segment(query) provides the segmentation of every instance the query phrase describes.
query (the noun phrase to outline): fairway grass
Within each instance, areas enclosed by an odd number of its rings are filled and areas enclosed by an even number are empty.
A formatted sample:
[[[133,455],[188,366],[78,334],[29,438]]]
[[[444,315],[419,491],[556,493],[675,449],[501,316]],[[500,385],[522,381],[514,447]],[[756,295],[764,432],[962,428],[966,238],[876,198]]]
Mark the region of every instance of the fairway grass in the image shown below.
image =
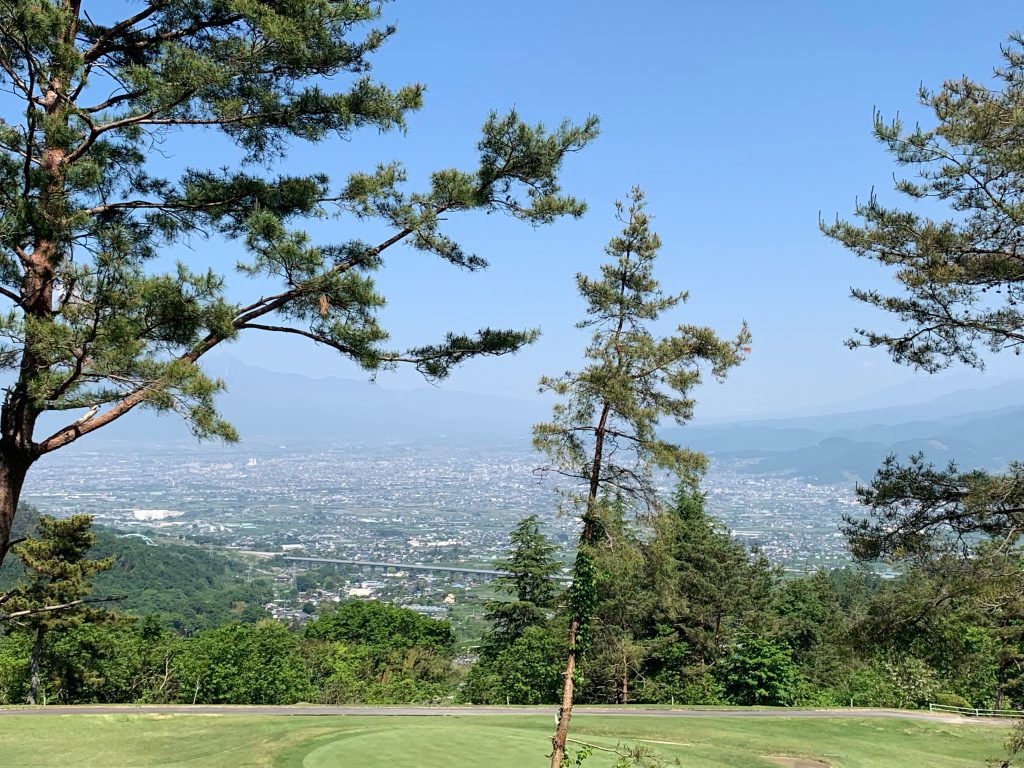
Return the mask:
[[[552,724],[551,718],[534,716],[356,717],[173,715],[125,715],[16,716],[0,718],[0,764],[6,768],[147,768],[161,766],[198,768],[545,768]],[[574,718],[570,738],[609,748],[619,743],[644,744],[690,768],[779,768],[767,755],[820,759],[836,768],[980,768],[1001,754],[1007,729],[984,723],[970,725],[878,718],[671,718],[580,715]],[[614,762],[610,754],[598,751],[584,764],[589,768],[606,768]]]

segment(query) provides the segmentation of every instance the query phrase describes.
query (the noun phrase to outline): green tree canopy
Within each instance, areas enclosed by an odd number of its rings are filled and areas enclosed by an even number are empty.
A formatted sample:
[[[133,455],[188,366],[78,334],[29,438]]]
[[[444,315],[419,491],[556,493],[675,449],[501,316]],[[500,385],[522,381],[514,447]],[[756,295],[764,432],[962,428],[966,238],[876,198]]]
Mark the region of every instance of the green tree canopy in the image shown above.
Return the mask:
[[[855,556],[862,559],[899,558],[956,552],[968,557],[979,543],[990,539],[1005,547],[1012,547],[1020,538],[1024,521],[1024,465],[1014,461],[1005,473],[995,474],[980,470],[961,471],[954,462],[942,468],[927,462],[922,454],[915,454],[905,463],[892,456],[888,457],[870,484],[857,489],[859,500],[872,511],[869,517],[845,516],[843,528]]]
[[[112,617],[108,612],[89,606],[92,576],[112,568],[113,558],[97,559],[87,557],[96,538],[91,530],[92,517],[88,515],[75,515],[62,519],[46,516],[39,516],[34,533],[14,548],[22,563],[24,571],[23,580],[8,593],[0,597],[0,622],[15,622],[28,628],[34,635],[27,702],[34,705],[41,683],[41,666],[46,636],[85,623],[107,621]]]
[[[731,533],[706,512],[704,495],[693,481],[684,481],[677,486],[673,505],[654,520],[655,536],[646,551],[654,589],[658,596],[658,619],[672,641],[684,643],[690,653],[683,667],[670,670],[685,677],[698,677],[719,661],[740,631],[756,628],[760,614],[766,610],[777,574],[763,556],[750,554],[743,545],[733,540]]]
[[[255,624],[232,623],[198,633],[184,651],[174,655],[169,673],[180,681],[179,700],[196,703],[269,704],[289,704],[311,700],[315,694],[309,670],[300,652],[299,637],[291,633],[283,623],[272,620],[265,620]]]
[[[734,703],[748,705],[767,705],[782,706],[792,704],[800,685],[800,677],[789,648],[772,640],[748,635],[737,643],[726,663],[726,667],[723,675],[727,694]]]
[[[965,78],[947,81],[937,92],[921,87],[920,103],[932,113],[935,125],[907,130],[898,118],[889,122],[876,113],[874,132],[899,165],[912,169],[915,177],[898,180],[897,189],[923,210],[937,208],[923,201],[938,201],[949,208],[949,218],[939,220],[923,213],[883,205],[874,194],[855,209],[861,224],[840,221],[823,225],[823,231],[859,255],[888,268],[903,292],[889,296],[875,290],[855,289],[852,296],[897,317],[904,328],[895,332],[860,330],[850,344],[885,348],[896,361],[934,372],[955,362],[982,367],[982,350],[1019,349],[1024,340],[1024,314],[1019,307],[1024,296],[1021,247],[1024,242],[1024,160],[1021,153],[1024,94],[1024,37],[1015,34],[1003,49],[1003,65],[995,70],[995,87]]]
[[[306,637],[334,642],[358,643],[385,650],[402,649],[418,646],[429,648],[440,653],[450,655],[454,653],[456,637],[449,623],[431,619],[412,610],[376,600],[353,600],[341,604],[337,610],[323,615],[307,624],[305,630]]]
[[[11,0],[0,5],[0,86],[6,94],[0,111],[0,295],[9,305],[0,315],[0,363],[13,377],[0,410],[0,562],[7,551],[12,521],[26,472],[37,459],[142,407],[179,413],[197,436],[236,439],[235,430],[218,415],[213,399],[222,384],[204,375],[197,363],[204,354],[244,332],[287,334],[329,347],[371,372],[405,361],[435,379],[471,357],[512,353],[536,337],[536,331],[486,328],[404,350],[392,349],[376,314],[385,301],[372,278],[399,242],[467,270],[483,269],[487,260],[462,248],[445,230],[445,220],[465,211],[502,213],[535,225],[583,213],[583,203],[560,190],[558,175],[562,161],[597,135],[597,119],[547,128],[525,123],[515,112],[491,115],[484,124],[475,168],[442,167],[414,188],[400,163],[369,164],[346,178],[288,173],[285,150],[298,141],[344,146],[359,129],[405,130],[407,114],[421,106],[424,89],[419,83],[392,89],[370,77],[371,58],[396,32],[380,22],[381,3],[371,0],[147,0],[138,3],[79,0]],[[156,258],[181,243],[196,246],[209,238],[236,243],[245,253],[238,270],[257,281],[250,297],[228,296],[223,275],[211,270],[202,255],[165,270]],[[238,147],[244,158],[238,167],[204,167],[200,156],[176,155],[173,175],[151,147],[214,129]],[[325,243],[306,232],[307,222],[324,217],[377,222],[387,232],[379,242],[364,242],[342,228]],[[49,434],[36,434],[41,413],[83,411]]]
[[[311,652],[325,703],[382,703],[427,702],[449,694],[452,671],[451,661],[455,653],[456,637],[451,624],[426,617],[410,609],[374,600],[353,600],[340,605],[337,610],[320,616],[306,625],[304,635],[315,643]]]
[[[895,319],[881,330],[858,329],[848,345],[884,348],[895,362],[933,372],[957,363],[983,369],[986,354],[1009,350],[1019,354],[1024,344],[1024,155],[1021,151],[1024,121],[1024,37],[1015,34],[1002,49],[1003,64],[995,69],[993,86],[965,78],[946,81],[939,90],[920,89],[919,101],[931,114],[931,124],[907,128],[898,118],[889,122],[875,114],[874,134],[910,176],[897,181],[896,188],[908,202],[906,207],[886,205],[873,193],[855,209],[860,222],[838,221],[822,225],[823,232],[858,255],[885,267],[899,286],[892,295],[876,289],[853,289],[853,298],[879,309]],[[861,496],[871,510],[869,519],[850,519],[847,530],[856,554],[865,557],[895,556],[953,545],[968,553],[972,542],[991,536],[1013,546],[1021,529],[1020,465],[1014,463],[1003,477],[980,471],[963,472],[953,465],[937,469],[918,455],[905,464],[891,457]]]
[[[484,656],[493,656],[501,649],[513,644],[527,627],[546,623],[555,608],[560,589],[553,577],[560,571],[561,564],[554,556],[556,548],[541,532],[537,515],[530,515],[519,522],[510,534],[510,545],[507,558],[495,562],[495,566],[504,570],[507,574],[494,580],[493,585],[499,590],[513,596],[514,600],[494,600],[487,603],[484,616],[493,625],[483,641]]]
[[[22,611],[34,612],[44,608],[78,602],[90,592],[92,576],[112,568],[114,558],[92,559],[87,557],[96,539],[91,529],[92,517],[88,515],[74,515],[63,519],[45,515],[37,518],[35,529],[24,541],[17,545],[16,552],[23,565],[24,580],[3,596],[3,610],[0,619],[7,620]],[[77,605],[60,612],[66,619]],[[41,614],[39,620],[46,620]]]

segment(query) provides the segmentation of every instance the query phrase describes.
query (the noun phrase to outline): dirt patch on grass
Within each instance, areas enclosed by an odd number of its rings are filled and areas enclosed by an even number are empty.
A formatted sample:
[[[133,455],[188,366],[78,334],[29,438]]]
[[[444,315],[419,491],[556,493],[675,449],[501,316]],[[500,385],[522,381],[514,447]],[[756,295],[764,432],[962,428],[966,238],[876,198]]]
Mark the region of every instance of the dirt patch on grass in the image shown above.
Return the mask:
[[[826,762],[818,760],[798,757],[774,756],[764,755],[766,759],[786,768],[831,768],[830,764]]]

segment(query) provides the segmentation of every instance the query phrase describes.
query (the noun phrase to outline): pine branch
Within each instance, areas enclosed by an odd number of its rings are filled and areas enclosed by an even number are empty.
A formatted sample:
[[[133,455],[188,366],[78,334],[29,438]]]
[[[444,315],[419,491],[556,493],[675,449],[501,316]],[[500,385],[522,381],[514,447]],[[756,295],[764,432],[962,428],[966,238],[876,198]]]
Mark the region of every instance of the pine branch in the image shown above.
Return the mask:
[[[99,598],[85,598],[68,602],[63,604],[44,606],[39,608],[27,609],[7,614],[0,614],[0,622],[11,621],[36,615],[57,612],[65,610],[82,605],[121,601],[127,599],[127,595],[121,595]]]

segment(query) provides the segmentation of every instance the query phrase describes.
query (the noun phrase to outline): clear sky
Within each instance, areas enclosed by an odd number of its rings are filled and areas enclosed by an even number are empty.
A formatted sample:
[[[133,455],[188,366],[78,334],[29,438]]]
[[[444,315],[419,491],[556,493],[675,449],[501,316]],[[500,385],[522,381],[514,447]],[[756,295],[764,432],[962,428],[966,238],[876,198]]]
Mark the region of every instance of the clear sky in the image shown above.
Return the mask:
[[[692,299],[672,320],[712,326],[730,336],[746,318],[755,337],[752,357],[724,383],[700,392],[703,417],[777,413],[854,398],[916,377],[878,352],[843,348],[854,326],[878,326],[886,321],[848,298],[850,285],[887,287],[886,275],[819,235],[817,218],[846,214],[873,189],[890,201],[894,166],[871,134],[872,109],[928,121],[916,105],[918,85],[938,86],[949,77],[989,78],[1007,34],[1024,26],[1019,2],[737,2],[729,3],[568,1],[401,0],[385,9],[400,31],[375,58],[374,76],[393,86],[416,81],[428,85],[424,110],[411,116],[407,136],[356,135],[351,142],[295,147],[286,164],[293,169],[324,169],[337,176],[396,158],[406,162],[413,185],[443,166],[473,167],[477,130],[490,111],[516,107],[526,119],[551,124],[596,113],[602,120],[602,137],[566,163],[563,186],[591,206],[585,218],[536,229],[492,215],[453,220],[452,229],[467,247],[492,261],[489,272],[469,275],[407,248],[390,255],[378,281],[390,304],[383,314],[396,346],[431,342],[450,329],[540,326],[544,335],[535,346],[513,358],[473,361],[442,386],[530,398],[538,376],[576,367],[585,339],[572,327],[583,311],[572,280],[577,271],[593,273],[604,258],[603,245],[618,229],[611,204],[636,184],[644,188],[664,246],[656,273],[667,290],[690,290]],[[360,378],[360,371],[326,350],[284,339],[253,336],[234,345],[230,352],[249,363],[312,375]],[[962,371],[921,385],[931,391],[1020,374],[1018,359],[1004,355],[982,377]],[[231,154],[213,138],[198,145],[212,164]],[[414,375],[382,375],[384,386],[417,386]],[[330,223],[342,240],[351,234],[343,221]]]

